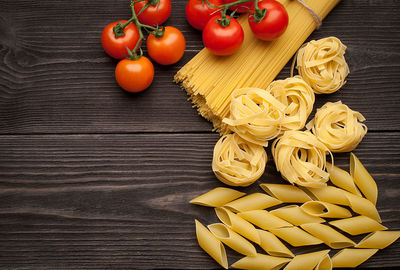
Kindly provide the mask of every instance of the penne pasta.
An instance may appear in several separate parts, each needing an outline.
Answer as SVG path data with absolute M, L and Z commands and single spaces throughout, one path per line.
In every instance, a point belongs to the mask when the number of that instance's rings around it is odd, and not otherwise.
M 350 211 L 345 208 L 336 205 L 331 203 L 318 201 L 309 201 L 311 202 L 307 202 L 300 206 L 301 209 L 306 213 L 310 215 L 315 216 L 330 218 L 345 218 L 350 217 L 352 216 Z
M 215 208 L 215 211 L 218 218 L 229 228 L 243 236 L 248 239 L 258 244 L 260 244 L 260 238 L 258 233 L 255 227 L 250 223 L 232 212 L 225 208 L 221 207 L 219 208 Z
M 340 249 L 342 248 L 355 246 L 355 243 L 353 241 L 342 234 L 338 232 L 332 228 L 330 226 L 316 223 L 307 223 L 309 224 L 304 224 L 300 227 L 315 237 L 321 240 L 327 245 L 333 249 Z
M 355 247 L 358 248 L 372 248 L 383 249 L 395 242 L 400 236 L 400 231 L 378 231 L 371 233 L 364 237 Z
M 237 191 L 233 189 L 222 187 L 217 187 L 191 200 L 190 203 L 209 207 L 219 207 L 224 205 L 236 199 L 245 195 L 247 195 L 245 193 Z
M 265 192 L 271 196 L 272 196 L 285 203 L 302 203 L 313 200 L 304 192 L 304 191 L 297 187 L 292 185 L 278 184 L 261 184 L 260 186 Z
M 375 220 L 365 216 L 355 216 L 357 217 L 352 217 L 350 218 L 337 220 L 329 222 L 329 224 L 334 226 L 338 228 L 343 231 L 352 235 L 357 235 L 367 233 L 384 230 L 387 230 L 387 228 L 376 221 Z
M 338 167 L 333 165 L 329 163 L 327 163 L 327 169 L 330 176 L 330 179 L 332 183 L 338 187 L 350 192 L 359 196 L 362 196 L 360 192 L 355 185 L 353 177 L 347 172 Z
M 223 268 L 228 269 L 228 263 L 225 249 L 222 243 L 204 226 L 197 220 L 195 220 L 196 230 L 196 234 L 199 245 L 203 250 L 211 256 L 214 260 L 220 264 Z
M 367 199 L 373 203 L 375 205 L 376 205 L 378 193 L 377 186 L 375 181 L 360 161 L 355 155 L 356 154 L 351 153 L 350 156 L 350 174 L 351 174 L 353 178 L 355 183 Z
M 355 195 L 348 192 L 345 192 L 345 196 L 346 196 L 349 202 L 349 205 L 354 212 L 371 218 L 381 223 L 381 219 L 375 205 L 370 201 L 364 198 Z
M 253 211 L 249 211 L 238 213 L 238 216 L 265 230 L 274 229 L 272 228 L 292 227 L 293 225 L 282 219 L 272 214 L 265 210 L 251 210 Z
M 358 266 L 364 262 L 372 256 L 379 250 L 377 249 L 344 249 L 336 253 L 332 258 L 332 265 L 334 268 L 337 267 L 347 267 L 354 268 Z
M 297 227 L 283 227 L 285 228 L 270 229 L 269 231 L 286 242 L 295 247 L 304 246 L 323 244 L 323 241 L 317 238 Z
M 315 270 L 330 270 L 334 267 L 332 267 L 332 262 L 330 257 L 329 254 L 328 254 L 323 257 L 323 258 L 317 265 L 314 269 Z
M 235 200 L 228 203 L 223 206 L 233 212 L 241 212 L 255 210 L 260 210 L 268 208 L 282 203 L 281 201 L 275 198 L 262 193 L 254 193 Z
M 294 255 L 273 233 L 263 230 L 259 230 L 258 228 L 258 232 L 261 240 L 260 247 L 268 253 L 269 255 L 279 257 L 294 257 Z
M 316 200 L 335 204 L 344 205 L 348 206 L 349 202 L 343 190 L 339 188 L 331 186 L 327 186 L 323 188 L 307 188 L 307 190 L 310 194 L 311 197 Z
M 257 270 L 264 270 L 275 269 L 273 270 L 279 269 L 289 262 L 291 260 L 287 258 L 276 257 L 263 254 L 258 254 L 255 256 L 248 256 L 241 259 L 231 265 L 234 268 L 240 269 Z
M 215 237 L 226 245 L 228 246 L 239 253 L 246 255 L 253 256 L 257 254 L 255 247 L 247 240 L 232 230 L 228 228 L 225 224 L 220 223 L 216 223 L 214 224 L 208 225 L 208 228 Z
M 319 217 L 313 216 L 310 215 L 301 210 L 300 206 L 294 205 L 289 205 L 284 207 L 283 207 L 270 211 L 270 213 L 276 216 L 285 220 L 294 225 L 298 226 L 302 224 L 309 223 L 321 223 L 325 222 L 325 220 Z
M 305 270 L 314 269 L 325 257 L 329 252 L 331 250 L 327 249 L 329 250 L 325 250 L 309 253 L 298 255 L 296 255 L 284 269 L 285 270 Z

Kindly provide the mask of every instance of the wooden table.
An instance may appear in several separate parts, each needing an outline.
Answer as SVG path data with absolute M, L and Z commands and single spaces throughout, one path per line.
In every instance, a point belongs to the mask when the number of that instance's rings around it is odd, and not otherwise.
M 194 230 L 195 217 L 206 225 L 217 221 L 212 209 L 188 204 L 190 199 L 217 186 L 224 186 L 214 176 L 211 167 L 213 146 L 220 136 L 213 132 L 211 124 L 199 116 L 188 101 L 185 93 L 171 80 L 176 71 L 202 48 L 201 34 L 186 24 L 184 10 L 186 1 L 174 0 L 172 15 L 167 24 L 180 28 L 188 41 L 185 56 L 179 63 L 168 67 L 155 65 L 156 77 L 151 87 L 143 93 L 132 95 L 121 90 L 115 82 L 113 73 L 116 63 L 103 52 L 100 42 L 101 30 L 110 22 L 131 17 L 128 1 L 0 0 L 0 269 L 146 269 L 153 268 L 186 269 L 211 269 L 219 266 L 197 246 Z M 400 2 L 395 0 L 346 0 L 337 6 L 326 19 L 322 28 L 311 35 L 311 40 L 333 35 L 339 37 L 348 47 L 346 55 L 351 71 L 346 85 L 336 94 L 317 97 L 315 109 L 327 102 L 340 100 L 366 116 L 369 132 L 355 152 L 376 180 L 379 188 L 378 208 L 385 225 L 393 230 L 400 230 L 399 204 L 400 184 L 400 76 Z M 367 268 L 400 267 L 400 243 L 398 242 L 379 252 L 362 266 Z M 268 149 L 270 159 L 265 174 L 258 182 L 284 183 L 275 169 Z M 335 155 L 335 162 L 347 170 L 349 153 Z M 228 249 L 229 262 L 233 263 L 241 256 Z M 288 66 L 280 73 L 279 78 L 290 76 Z M 261 191 L 254 183 L 246 192 Z M 319 250 L 320 246 L 296 251 Z

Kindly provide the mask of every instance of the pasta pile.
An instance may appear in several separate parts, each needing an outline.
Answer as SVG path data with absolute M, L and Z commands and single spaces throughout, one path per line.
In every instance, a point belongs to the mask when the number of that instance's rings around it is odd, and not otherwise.
M 342 44 L 338 38 L 334 37 L 328 37 L 323 39 L 310 41 L 300 48 L 297 54 L 297 69 L 300 75 L 314 90 L 318 94 L 327 94 L 335 92 L 341 88 L 345 84 L 345 80 L 349 72 L 349 68 L 344 57 L 346 46 Z
M 365 121 L 365 119 L 362 114 L 356 111 L 351 110 L 348 106 L 339 101 L 337 102 L 328 102 L 316 111 L 315 118 L 306 125 L 317 137 L 322 142 L 333 152 L 348 152 L 354 150 L 361 141 L 367 132 L 367 126 L 360 122 Z
M 330 269 L 338 267 L 357 267 L 379 251 L 394 243 L 400 236 L 400 231 L 388 231 L 387 227 L 383 226 L 375 205 L 377 196 L 377 191 L 375 182 L 359 160 L 352 154 L 350 162 L 351 169 L 350 174 L 334 166 L 330 166 L 331 180 L 337 186 L 327 186 L 320 188 L 308 187 L 299 188 L 293 185 L 277 184 L 261 184 L 260 186 L 268 194 L 260 193 L 246 194 L 233 189 L 220 187 L 212 190 L 193 199 L 191 203 L 215 208 L 215 212 L 221 223 L 210 224 L 206 227 L 196 220 L 196 234 L 199 246 L 226 270 L 229 266 L 225 246 L 245 256 L 230 266 L 240 269 L 279 269 L 286 265 L 285 270 L 298 269 Z M 294 254 L 281 240 L 294 247 L 324 244 L 330 248 L 314 252 L 302 254 Z M 356 243 L 350 237 L 362 234 L 367 234 L 362 240 Z M 254 244 L 258 246 L 268 254 L 259 253 Z M 331 249 L 340 250 L 331 257 Z M 274 206 L 280 206 L 273 210 L 265 210 Z

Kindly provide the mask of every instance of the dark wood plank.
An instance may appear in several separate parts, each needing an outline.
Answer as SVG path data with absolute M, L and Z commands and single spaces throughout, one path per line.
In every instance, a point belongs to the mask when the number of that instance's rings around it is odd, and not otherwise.
M 0 269 L 122 269 L 153 268 L 188 269 L 210 269 L 219 267 L 197 246 L 194 230 L 194 218 L 198 219 L 206 225 L 217 221 L 212 209 L 188 204 L 190 199 L 217 186 L 223 186 L 211 172 L 212 149 L 219 135 L 213 134 L 138 134 L 134 135 L 63 135 L 2 136 L 0 143 L 0 222 Z M 400 230 L 399 204 L 400 181 L 399 133 L 387 133 L 383 134 L 369 133 L 355 152 L 376 180 L 379 188 L 378 207 L 385 225 L 394 230 Z M 385 250 L 381 251 L 366 263 L 365 267 L 399 266 L 400 243 L 398 242 Z M 270 159 L 265 175 L 258 182 L 283 183 Z M 347 169 L 349 154 L 335 155 L 337 165 Z M 237 254 L 228 250 L 230 264 L 241 257 Z M 256 184 L 248 188 L 239 189 L 247 192 L 261 191 Z M 298 253 L 327 247 L 293 249 Z
M 187 40 L 186 54 L 180 62 L 170 67 L 156 66 L 156 77 L 150 89 L 138 95 L 127 95 L 116 85 L 113 73 L 116 63 L 103 52 L 99 41 L 102 28 L 109 22 L 129 17 L 128 1 L 62 1 L 58 0 L 30 1 L 22 0 L 14 1 L 0 0 L 0 134 L 62 133 L 174 132 L 211 130 L 211 125 L 196 114 L 183 91 L 171 81 L 176 71 L 202 48 L 201 35 L 187 24 L 184 16 L 185 0 L 173 1 L 174 9 L 168 23 L 181 29 Z M 400 18 L 397 14 L 400 6 L 398 1 L 347 1 L 341 2 L 326 19 L 322 28 L 310 37 L 314 39 L 332 35 L 339 36 L 348 47 L 347 57 L 352 72 L 345 87 L 338 93 L 328 96 L 319 96 L 316 106 L 322 105 L 325 101 L 342 100 L 351 107 L 360 111 L 366 116 L 370 130 L 398 130 L 399 124 L 398 111 L 400 81 L 398 77 L 400 54 L 398 45 Z M 286 67 L 279 78 L 287 77 L 289 73 Z

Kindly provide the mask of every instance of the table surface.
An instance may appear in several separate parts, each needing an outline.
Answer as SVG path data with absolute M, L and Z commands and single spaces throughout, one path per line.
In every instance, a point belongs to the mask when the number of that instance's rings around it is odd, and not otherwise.
M 194 230 L 194 218 L 207 225 L 217 221 L 212 209 L 188 204 L 190 199 L 215 187 L 224 186 L 215 177 L 211 169 L 212 152 L 219 135 L 212 131 L 211 124 L 199 116 L 187 99 L 187 95 L 172 80 L 175 73 L 202 48 L 201 34 L 186 24 L 184 10 L 186 1 L 174 0 L 172 14 L 167 24 L 178 27 L 186 37 L 187 45 L 183 59 L 175 65 L 166 67 L 155 65 L 156 74 L 152 86 L 145 92 L 135 95 L 124 93 L 115 82 L 113 73 L 116 63 L 101 50 L 100 37 L 103 27 L 110 22 L 130 17 L 129 2 L 125 0 L 109 1 L 98 0 L 74 1 L 48 0 L 35 1 L 19 0 L 0 0 L 0 269 L 135 269 L 139 268 L 202 269 L 218 268 L 217 264 L 198 247 Z M 311 35 L 310 40 L 337 35 L 348 47 L 346 55 L 351 71 L 346 85 L 336 94 L 317 96 L 315 109 L 328 101 L 340 100 L 367 117 L 368 133 L 355 152 L 375 179 L 379 189 L 378 208 L 384 224 L 392 230 L 400 230 L 399 204 L 400 186 L 400 90 L 400 2 L 396 0 L 344 0 L 328 15 L 322 27 Z M 362 266 L 367 268 L 400 267 L 400 243 L 398 242 L 379 252 Z M 283 183 L 271 160 L 263 177 L 256 182 Z M 348 170 L 349 153 L 335 154 L 335 163 Z M 228 259 L 231 264 L 242 256 L 228 249 Z M 322 246 L 294 249 L 298 253 L 320 250 Z M 261 191 L 255 183 L 252 187 L 239 189 L 247 192 Z M 280 73 L 279 78 L 289 77 L 288 65 Z

